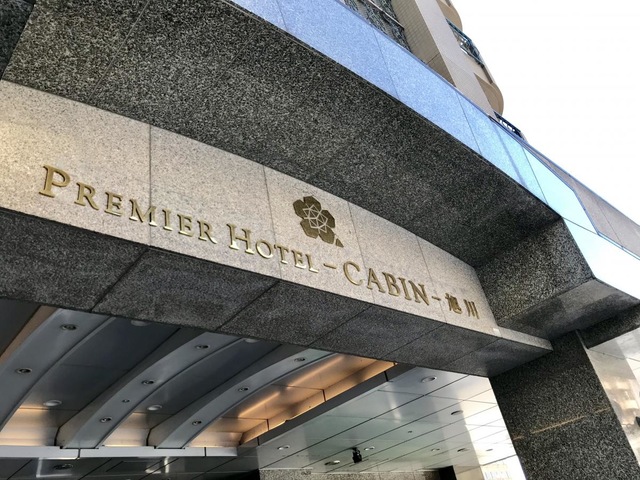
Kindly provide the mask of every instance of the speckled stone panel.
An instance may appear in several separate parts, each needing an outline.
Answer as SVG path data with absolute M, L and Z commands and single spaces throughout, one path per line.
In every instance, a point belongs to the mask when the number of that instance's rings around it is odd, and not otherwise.
M 599 480 L 611 477 L 613 471 L 616 479 L 634 479 L 640 477 L 640 469 L 630 446 L 577 334 L 571 333 L 553 342 L 554 352 L 490 379 L 492 387 L 515 448 L 527 477 L 533 479 L 572 479 Z
M 593 326 L 582 331 L 581 335 L 586 346 L 590 348 L 640 328 L 640 306 L 635 306 L 624 311 Z
M 11 81 L 72 98 L 173 131 L 260 163 L 317 186 L 405 228 L 476 267 L 559 217 L 552 211 L 454 137 L 340 65 L 308 47 L 276 27 L 225 2 L 170 0 L 148 2 L 144 7 L 138 2 L 87 0 L 81 3 L 58 0 L 41 0 L 6 72 Z
M 558 222 L 499 255 L 490 262 L 477 270 L 478 275 L 496 319 L 500 325 L 509 326 L 512 318 L 531 313 L 531 309 L 544 302 L 581 285 L 591 279 L 593 275 L 570 234 L 562 222 Z M 545 317 L 538 315 L 535 320 L 540 323 L 545 323 Z M 539 329 L 544 330 L 544 324 Z
M 6 297 L 82 310 L 90 310 L 137 260 L 146 247 L 52 222 L 0 211 L 0 223 L 2 227 L 0 246 L 0 269 L 3 273 L 0 277 L 0 297 Z
M 387 355 L 388 360 L 431 368 L 442 369 L 448 364 L 470 353 L 485 347 L 499 338 L 499 337 L 450 325 L 444 325 L 427 333 L 408 344 L 403 346 Z
M 501 338 L 448 364 L 443 367 L 444 370 L 458 372 L 488 377 L 497 375 L 517 366 L 540 357 L 549 353 L 549 350 L 536 345 L 529 345 L 515 341 Z
M 308 181 L 326 190 L 339 192 L 340 196 L 405 228 L 476 267 L 554 220 L 555 214 L 541 205 L 533 195 L 525 191 L 470 149 L 458 142 L 452 143 L 449 135 L 390 98 L 383 115 L 367 115 L 369 126 L 360 133 L 356 141 L 337 152 L 332 160 L 315 168 Z M 409 200 L 398 205 L 398 195 L 406 196 Z
M 541 302 L 533 308 L 513 316 L 502 322 L 503 326 L 545 338 L 554 338 L 574 330 L 587 328 L 633 306 L 638 304 L 638 300 L 597 280 L 590 280 L 575 288 Z
M 4 79 L 76 100 L 87 102 L 96 86 L 140 14 L 149 0 L 98 0 L 80 1 L 58 0 L 40 0 L 36 3 L 27 27 L 15 50 L 10 63 L 5 72 Z
M 230 321 L 221 327 L 222 332 L 236 335 L 277 340 L 281 342 L 308 346 L 322 336 L 364 311 L 370 304 L 353 299 L 302 286 L 280 281 L 242 311 Z
M 93 310 L 97 313 L 104 313 L 132 318 L 186 326 L 192 326 L 211 331 L 227 321 L 276 283 L 275 279 L 193 258 L 153 249 L 149 249 L 139 261 L 114 287 Z
M 442 325 L 440 322 L 430 320 L 425 318 L 378 306 L 372 306 L 318 340 L 311 345 L 315 348 L 326 349 L 331 351 L 350 352 L 356 351 L 361 355 L 372 358 L 384 358 L 391 352 L 407 344 Z M 366 336 L 361 332 L 368 332 Z
M 12 55 L 14 49 L 26 24 L 33 7 L 33 2 L 22 0 L 4 0 L 0 5 L 0 78 L 2 78 L 5 69 Z

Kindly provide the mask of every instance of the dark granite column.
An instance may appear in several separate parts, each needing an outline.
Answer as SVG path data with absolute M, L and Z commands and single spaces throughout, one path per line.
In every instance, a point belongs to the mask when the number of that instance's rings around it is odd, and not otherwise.
M 570 333 L 553 342 L 554 352 L 491 379 L 492 386 L 514 445 L 528 479 L 533 480 L 569 480 L 640 479 L 640 468 L 635 456 L 577 333 Z

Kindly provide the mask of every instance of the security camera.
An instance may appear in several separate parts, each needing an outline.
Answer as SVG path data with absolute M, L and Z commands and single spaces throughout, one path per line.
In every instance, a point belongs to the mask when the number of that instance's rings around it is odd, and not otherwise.
M 358 448 L 353 447 L 355 448 L 352 449 L 353 451 L 352 459 L 355 464 L 362 462 L 363 458 L 362 459 L 362 455 Z

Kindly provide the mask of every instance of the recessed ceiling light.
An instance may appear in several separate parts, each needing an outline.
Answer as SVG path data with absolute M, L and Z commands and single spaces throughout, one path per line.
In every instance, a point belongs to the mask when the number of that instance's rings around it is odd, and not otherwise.
M 62 401 L 58 400 L 49 400 L 44 402 L 43 401 L 43 406 L 50 407 L 54 407 L 58 406 L 62 404 Z
M 205 344 L 200 344 L 202 345 L 198 345 L 197 344 L 196 349 L 204 350 L 209 348 L 209 345 Z
M 193 421 L 192 424 L 194 426 L 201 425 L 202 423 L 202 421 L 196 420 L 197 421 Z
M 66 463 L 68 464 L 58 464 L 53 466 L 53 469 L 56 470 L 67 470 L 72 468 L 73 466 L 74 465 L 70 464 Z
M 69 331 L 73 331 L 77 329 L 77 326 L 73 324 L 64 324 L 59 327 L 63 330 Z
M 458 452 L 464 452 L 468 451 L 468 448 L 461 448 L 456 451 Z
M 376 448 L 373 446 L 368 447 L 364 448 L 365 452 L 366 451 L 374 450 Z
M 136 320 L 131 320 L 131 325 L 138 327 L 145 327 L 149 325 L 149 323 L 144 321 Z
M 100 419 L 100 423 L 107 423 L 113 420 L 112 419 L 111 417 L 104 417 Z
M 434 448 L 430 450 L 433 452 L 436 452 L 441 450 L 438 448 Z
M 461 410 L 457 410 L 452 412 L 451 411 L 451 415 L 459 415 L 463 413 L 463 411 Z
M 495 449 L 491 448 L 486 450 L 488 452 L 494 451 L 493 450 Z
M 147 408 L 148 411 L 157 411 L 163 408 L 162 405 L 155 404 L 157 405 L 152 405 L 148 407 Z
M 433 381 L 437 379 L 437 377 L 435 376 L 430 376 L 423 378 L 421 381 L 421 383 L 428 383 Z
M 300 362 L 298 363 L 306 361 L 306 358 L 304 357 L 299 357 L 294 359 L 295 362 Z
M 251 344 L 256 343 L 260 340 L 255 339 L 247 338 L 244 339 L 245 342 Z
M 155 381 L 153 380 L 145 380 L 141 382 L 144 385 L 151 385 L 155 383 Z
M 333 465 L 336 465 L 340 463 L 340 460 L 335 460 L 327 462 L 324 464 L 327 466 Z
M 128 399 L 124 399 L 120 402 L 125 403 L 130 403 L 130 400 Z
M 283 445 L 276 448 L 279 450 L 285 450 L 290 448 L 290 445 Z
M 239 392 L 245 392 L 249 390 L 249 388 L 247 387 L 241 387 L 236 390 Z
M 28 368 L 20 368 L 15 370 L 15 372 L 19 374 L 27 374 L 32 373 L 32 369 Z
M 413 430 L 408 430 L 407 433 L 412 434 L 413 432 Z

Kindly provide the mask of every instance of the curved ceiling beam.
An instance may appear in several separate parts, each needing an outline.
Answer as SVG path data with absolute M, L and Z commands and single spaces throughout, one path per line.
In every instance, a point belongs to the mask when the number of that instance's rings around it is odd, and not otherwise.
M 244 401 L 265 387 L 273 383 L 284 376 L 303 369 L 316 362 L 333 354 L 326 352 L 310 349 L 302 351 L 299 347 L 281 346 L 196 401 L 151 430 L 148 440 L 149 445 L 159 448 L 183 448 L 210 424 L 240 403 Z
M 40 307 L 35 313 L 0 357 L 0 385 L 6 386 L 0 395 L 0 431 L 24 401 L 41 378 L 81 344 L 113 321 L 107 316 L 57 309 L 53 307 Z
M 147 398 L 172 379 L 205 359 L 218 354 L 245 340 L 234 337 L 189 329 L 180 329 L 154 351 L 149 356 L 62 426 L 58 433 L 56 444 L 65 448 L 98 448 L 119 425 Z

